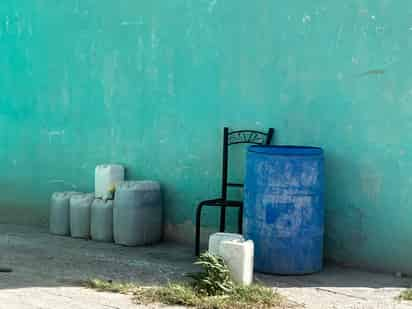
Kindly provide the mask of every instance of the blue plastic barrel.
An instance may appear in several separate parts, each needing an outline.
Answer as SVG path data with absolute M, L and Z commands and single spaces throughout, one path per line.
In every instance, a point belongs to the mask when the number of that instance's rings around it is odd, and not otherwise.
M 246 238 L 255 241 L 255 270 L 259 272 L 288 275 L 318 272 L 322 269 L 324 224 L 324 207 L 323 203 L 324 181 L 324 166 L 323 149 L 314 147 L 284 146 L 252 146 L 248 148 L 245 187 L 244 220 L 244 233 Z

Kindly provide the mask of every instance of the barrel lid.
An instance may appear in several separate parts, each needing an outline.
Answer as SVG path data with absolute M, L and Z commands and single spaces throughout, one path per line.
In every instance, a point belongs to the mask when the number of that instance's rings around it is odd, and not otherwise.
M 323 155 L 323 149 L 319 147 L 304 146 L 284 145 L 253 145 L 248 148 L 248 152 L 260 153 L 265 154 L 281 155 L 288 156 L 306 156 Z

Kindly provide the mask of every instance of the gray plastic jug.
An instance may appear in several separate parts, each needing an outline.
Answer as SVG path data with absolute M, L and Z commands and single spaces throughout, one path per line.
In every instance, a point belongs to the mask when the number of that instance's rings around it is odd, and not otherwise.
M 70 236 L 70 197 L 76 194 L 81 194 L 77 192 L 56 192 L 52 194 L 50 201 L 49 222 L 49 229 L 50 233 L 57 235 L 66 236 Z
M 111 200 L 95 199 L 92 204 L 91 209 L 91 238 L 96 241 L 113 242 L 113 201 Z
M 94 193 L 89 193 L 87 194 L 73 195 L 70 199 L 70 224 L 71 236 L 77 238 L 90 238 L 90 219 L 91 205 L 94 199 Z
M 149 181 L 127 181 L 117 185 L 114 203 L 113 221 L 115 243 L 127 246 L 133 246 L 151 244 L 155 243 L 161 240 L 162 230 L 162 202 L 160 186 L 159 182 Z

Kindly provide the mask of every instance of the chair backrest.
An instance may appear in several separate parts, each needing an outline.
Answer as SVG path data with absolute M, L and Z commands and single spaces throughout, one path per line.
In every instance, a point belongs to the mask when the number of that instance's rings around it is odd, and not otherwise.
M 274 128 L 270 128 L 267 132 L 258 131 L 254 130 L 241 130 L 229 131 L 229 128 L 225 127 L 223 137 L 223 149 L 222 172 L 222 182 L 221 195 L 222 199 L 227 199 L 227 187 L 243 187 L 243 184 L 239 183 L 228 182 L 228 166 L 229 146 L 237 144 L 241 144 L 270 145 L 275 132 Z

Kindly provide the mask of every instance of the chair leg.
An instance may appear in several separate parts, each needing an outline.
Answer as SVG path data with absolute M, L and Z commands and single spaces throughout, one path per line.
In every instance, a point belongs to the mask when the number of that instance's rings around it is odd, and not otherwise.
M 243 234 L 243 206 L 241 206 L 240 208 L 239 206 L 238 217 L 238 232 L 239 234 Z
M 201 217 L 201 213 L 202 209 L 205 204 L 202 201 L 198 206 L 196 210 L 196 218 L 195 237 L 195 255 L 198 256 L 199 256 L 200 252 L 200 235 Z
M 224 206 L 221 207 L 220 220 L 220 232 L 225 232 L 226 213 L 226 207 Z

